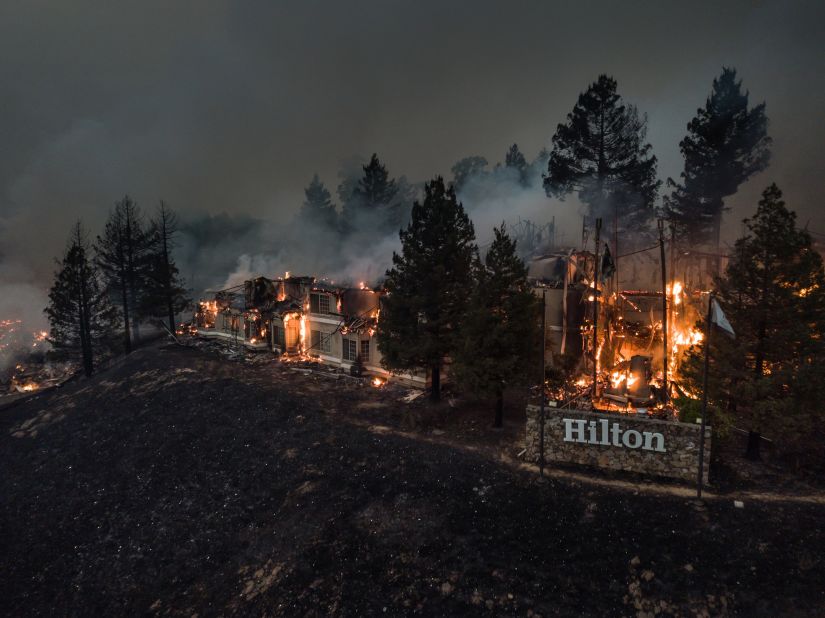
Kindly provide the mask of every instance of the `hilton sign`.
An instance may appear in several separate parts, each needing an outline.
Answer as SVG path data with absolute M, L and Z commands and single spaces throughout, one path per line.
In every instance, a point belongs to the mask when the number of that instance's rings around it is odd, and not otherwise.
M 664 436 L 662 433 L 646 431 L 641 432 L 633 429 L 623 430 L 617 422 L 610 423 L 607 419 L 591 420 L 563 418 L 564 428 L 564 441 L 632 449 L 660 452 L 666 452 Z

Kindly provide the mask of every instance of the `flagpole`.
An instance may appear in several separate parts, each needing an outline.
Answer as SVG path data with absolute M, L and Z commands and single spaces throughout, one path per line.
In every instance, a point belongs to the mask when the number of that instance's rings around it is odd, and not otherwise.
M 706 322 L 705 351 L 703 373 L 703 395 L 701 413 L 701 426 L 699 442 L 699 464 L 697 484 L 697 498 L 701 500 L 704 477 L 704 454 L 708 391 L 709 356 L 712 328 L 712 314 L 714 299 L 714 293 L 710 292 Z
M 598 371 L 598 323 L 599 301 L 598 290 L 599 268 L 599 253 L 600 233 L 602 225 L 602 219 L 598 217 L 595 221 L 595 251 L 594 270 L 593 293 L 594 301 L 593 305 L 594 309 L 593 320 L 593 375 L 592 396 L 594 403 L 598 393 L 597 385 Z
M 669 401 L 668 378 L 668 358 L 669 354 L 668 345 L 668 304 L 666 264 L 665 257 L 664 224 L 664 219 L 658 219 L 657 224 L 658 224 L 660 251 L 661 267 L 662 289 L 663 298 L 662 301 L 662 324 L 663 346 L 663 391 L 665 395 L 665 401 Z

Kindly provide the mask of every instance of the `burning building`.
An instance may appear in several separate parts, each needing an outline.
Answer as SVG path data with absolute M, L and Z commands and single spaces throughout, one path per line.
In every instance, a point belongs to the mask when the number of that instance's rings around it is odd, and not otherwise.
M 696 288 L 689 295 L 684 283 L 672 278 L 663 291 L 660 274 L 658 289 L 655 283 L 660 264 L 644 254 L 623 259 L 624 274 L 622 283 L 631 285 L 620 287 L 618 276 L 595 277 L 595 254 L 585 251 L 569 250 L 532 258 L 528 271 L 536 294 L 543 299 L 545 331 L 545 365 L 552 366 L 558 364 L 563 355 L 573 360 L 574 374 L 570 378 L 573 383 L 564 392 L 574 393 L 575 401 L 559 401 L 563 405 L 610 410 L 629 411 L 655 409 L 666 415 L 674 414 L 668 406 L 672 396 L 689 395 L 678 383 L 678 368 L 685 351 L 702 340 L 702 333 L 694 326 L 703 314 L 700 306 L 706 295 Z
M 380 314 L 382 293 L 363 284 L 356 287 L 342 287 L 306 276 L 290 276 L 288 272 L 285 277 L 276 279 L 261 277 L 245 282 L 242 286 L 214 293 L 214 299 L 201 301 L 195 320 L 197 335 L 208 338 L 219 338 L 253 350 L 269 350 L 288 360 L 300 359 L 313 360 L 348 372 L 359 365 L 365 374 L 374 376 L 382 385 L 391 375 L 381 364 L 381 355 L 375 335 Z M 427 375 L 424 371 L 393 376 L 394 381 L 418 387 L 427 386 Z

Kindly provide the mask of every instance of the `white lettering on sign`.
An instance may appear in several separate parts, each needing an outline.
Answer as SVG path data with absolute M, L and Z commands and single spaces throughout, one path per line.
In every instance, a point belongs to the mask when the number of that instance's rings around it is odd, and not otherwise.
M 605 419 L 587 421 L 583 419 L 576 419 L 564 418 L 564 441 L 632 449 L 639 449 L 658 452 L 666 452 L 663 433 L 646 431 L 642 432 L 632 429 L 624 431 L 618 422 L 611 423 Z

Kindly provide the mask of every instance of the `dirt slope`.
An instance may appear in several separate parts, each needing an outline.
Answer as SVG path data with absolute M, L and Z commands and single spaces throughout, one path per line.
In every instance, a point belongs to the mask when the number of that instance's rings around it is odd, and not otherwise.
M 701 509 L 681 496 L 637 495 L 625 488 L 563 480 L 539 483 L 531 472 L 518 470 L 478 453 L 371 428 L 382 407 L 363 404 L 373 394 L 353 392 L 351 386 L 321 380 L 313 393 L 300 376 L 264 365 L 247 368 L 188 348 L 141 349 L 127 362 L 97 376 L 1 411 L 0 421 L 0 613 L 7 615 L 345 615 L 565 615 L 622 616 L 639 614 L 764 616 L 825 614 L 825 508 L 819 504 L 750 502 L 741 510 L 727 500 L 711 500 Z M 388 422 L 398 422 L 404 411 L 387 410 Z

